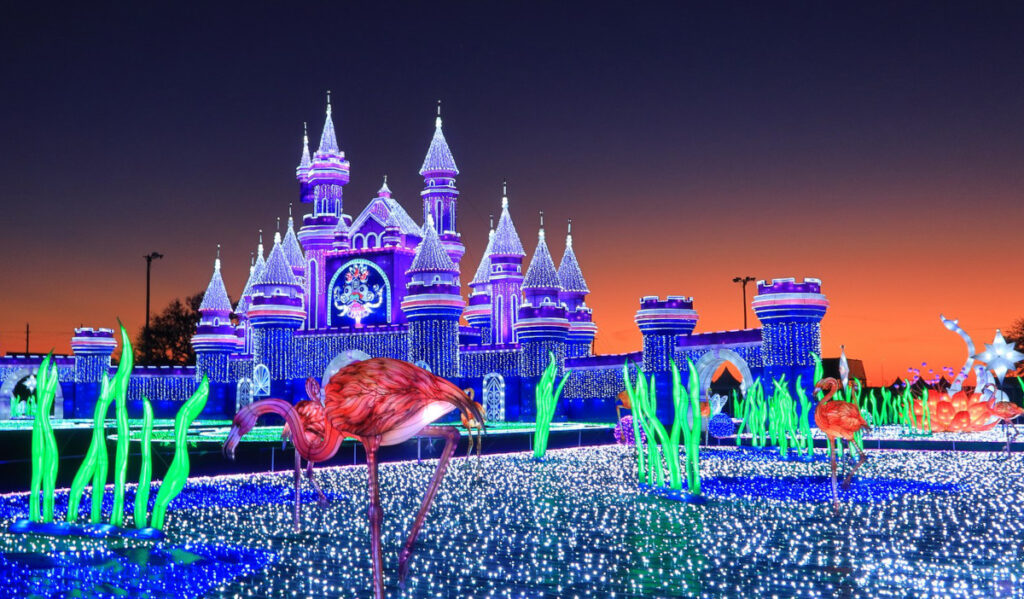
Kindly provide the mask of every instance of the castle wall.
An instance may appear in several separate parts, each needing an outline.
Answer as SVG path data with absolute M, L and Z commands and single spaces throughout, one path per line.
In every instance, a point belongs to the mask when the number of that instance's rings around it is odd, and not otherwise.
M 392 325 L 388 326 L 367 327 L 363 330 L 328 334 L 321 332 L 296 334 L 294 343 L 296 356 L 293 377 L 299 379 L 304 379 L 311 376 L 321 378 L 328 363 L 336 356 L 346 350 L 353 349 L 361 350 L 372 356 L 408 360 L 409 354 L 409 345 L 407 327 L 403 325 Z

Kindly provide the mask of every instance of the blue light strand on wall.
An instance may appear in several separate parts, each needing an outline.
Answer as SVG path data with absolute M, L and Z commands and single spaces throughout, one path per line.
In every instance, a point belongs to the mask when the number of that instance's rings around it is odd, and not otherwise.
M 410 320 L 409 327 L 409 361 L 415 362 L 419 360 L 425 361 L 436 375 L 447 378 L 454 378 L 459 376 L 459 354 L 458 347 L 459 325 L 457 320 L 446 320 L 434 319 L 420 320 Z

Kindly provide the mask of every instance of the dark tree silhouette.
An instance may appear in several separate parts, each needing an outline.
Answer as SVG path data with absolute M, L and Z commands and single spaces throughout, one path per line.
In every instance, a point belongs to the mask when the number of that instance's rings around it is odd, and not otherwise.
M 139 332 L 135 341 L 135 351 L 136 361 L 141 365 L 183 365 L 195 363 L 195 354 L 191 345 L 191 337 L 195 334 L 200 315 L 198 310 L 203 298 L 204 291 L 187 297 L 183 302 L 179 297 L 172 301 L 162 312 L 151 319 L 148 338 L 144 326 Z

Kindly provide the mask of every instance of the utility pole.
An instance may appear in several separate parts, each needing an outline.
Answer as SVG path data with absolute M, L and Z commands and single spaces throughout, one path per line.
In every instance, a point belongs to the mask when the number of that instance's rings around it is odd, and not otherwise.
M 148 344 L 150 317 L 150 280 L 151 264 L 154 259 L 162 259 L 163 255 L 157 252 L 152 252 L 144 257 L 147 265 L 146 270 L 146 295 L 145 318 L 144 339 L 148 347 Z
M 30 336 L 29 323 L 26 323 L 25 334 L 25 354 L 28 355 L 29 353 L 29 340 Z
M 755 281 L 755 277 L 746 276 L 748 277 L 733 277 L 732 282 L 741 283 L 742 289 L 743 322 L 743 328 L 747 329 L 747 314 L 746 287 L 749 282 Z

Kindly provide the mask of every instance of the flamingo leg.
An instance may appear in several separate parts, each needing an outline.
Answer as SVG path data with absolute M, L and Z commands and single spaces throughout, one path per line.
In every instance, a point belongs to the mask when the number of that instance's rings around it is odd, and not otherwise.
M 852 478 L 857 470 L 866 462 L 867 458 L 866 454 L 854 441 L 849 441 L 848 444 L 851 448 L 851 457 L 854 449 L 858 452 L 859 458 L 847 475 L 844 480 L 842 488 L 845 490 L 849 489 L 851 484 Z
M 301 457 L 298 450 L 294 451 L 294 486 L 295 496 L 293 513 L 294 515 L 294 522 L 293 527 L 295 532 L 299 532 L 300 528 L 301 494 L 300 490 L 301 482 Z
M 328 501 L 321 488 L 313 472 L 314 461 L 307 460 L 307 464 L 306 473 L 307 477 L 310 481 L 318 494 L 318 504 L 322 507 L 327 507 Z
M 830 456 L 831 470 L 831 478 L 833 502 L 833 509 L 838 512 L 838 501 L 837 478 L 837 464 L 836 453 L 833 444 L 838 442 L 833 440 L 832 436 L 828 436 L 827 439 Z
M 380 436 L 362 439 L 366 451 L 369 480 L 369 504 L 368 514 L 371 536 L 371 556 L 374 580 L 373 585 L 375 599 L 383 599 L 383 581 L 381 535 L 381 527 L 383 515 L 380 503 L 378 476 L 378 459 L 377 452 L 380 446 Z
M 446 442 L 445 447 L 441 454 L 437 468 L 424 497 L 419 511 L 410 531 L 409 536 L 399 554 L 399 581 L 403 584 L 408 571 L 408 566 L 416 538 L 424 522 L 426 513 L 430 506 L 436 494 L 450 458 L 454 452 L 459 439 L 458 430 L 451 426 L 427 426 L 419 433 L 423 435 L 444 438 Z

